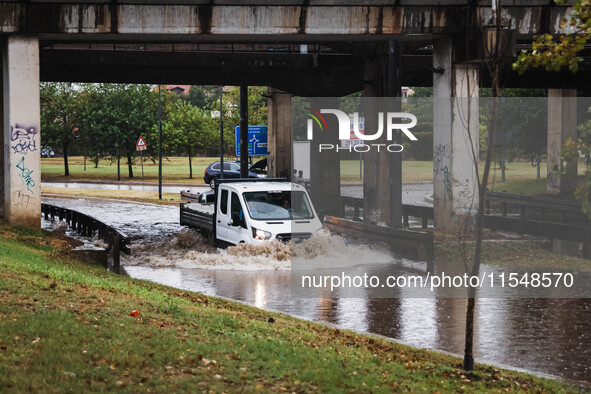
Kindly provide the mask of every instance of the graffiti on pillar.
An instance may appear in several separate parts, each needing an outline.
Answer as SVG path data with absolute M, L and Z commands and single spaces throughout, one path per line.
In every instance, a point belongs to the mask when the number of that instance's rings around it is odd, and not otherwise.
M 445 195 L 449 200 L 453 200 L 452 188 L 451 175 L 448 167 L 446 165 L 443 169 L 444 185 L 445 191 Z
M 25 154 L 38 150 L 36 143 L 35 137 L 38 132 L 38 128 L 34 127 L 25 127 L 16 123 L 15 125 L 11 127 L 10 137 L 12 142 L 12 148 L 14 153 Z
M 14 205 L 17 205 L 26 209 L 29 207 L 29 204 L 32 197 L 21 190 L 16 190 L 13 194 L 13 198 L 12 200 Z
M 436 175 L 444 170 L 445 165 L 444 160 L 449 157 L 450 153 L 450 149 L 449 145 L 439 144 L 434 146 L 433 161 L 434 174 Z
M 25 166 L 25 160 L 24 155 L 16 166 L 16 168 L 20 170 L 19 176 L 24 180 L 26 186 L 28 191 L 33 194 L 34 194 L 34 192 L 31 188 L 35 186 L 35 182 L 32 178 L 31 175 L 34 171 L 29 169 Z
M 560 187 L 559 176 L 556 171 L 549 171 L 547 175 L 547 183 L 550 187 L 555 188 L 556 188 Z
M 22 140 L 12 146 L 14 153 L 23 154 L 24 154 L 38 150 L 36 145 L 36 141 L 34 140 Z

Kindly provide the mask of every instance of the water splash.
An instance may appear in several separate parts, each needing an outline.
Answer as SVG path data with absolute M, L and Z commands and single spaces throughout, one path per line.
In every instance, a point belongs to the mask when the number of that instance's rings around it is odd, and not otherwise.
M 263 270 L 287 270 L 291 269 L 294 258 L 314 264 L 330 264 L 351 265 L 347 263 L 353 261 L 355 265 L 361 262 L 379 263 L 392 261 L 392 257 L 384 251 L 373 250 L 364 245 L 349 245 L 341 236 L 333 235 L 326 231 L 315 237 L 297 244 L 283 243 L 275 240 L 258 244 L 241 244 L 223 249 L 217 249 L 211 246 L 208 240 L 203 238 L 199 233 L 191 229 L 183 229 L 175 236 L 171 236 L 158 243 L 149 242 L 132 244 L 131 256 L 122 256 L 122 263 L 126 265 L 138 265 L 162 267 L 173 266 L 181 268 L 192 268 L 226 270 L 242 270 L 246 271 Z

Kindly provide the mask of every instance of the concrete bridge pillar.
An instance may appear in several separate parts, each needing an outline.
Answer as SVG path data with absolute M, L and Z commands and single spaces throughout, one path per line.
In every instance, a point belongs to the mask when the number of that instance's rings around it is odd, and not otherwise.
M 37 37 L 25 36 L 10 36 L 3 42 L 2 53 L 2 77 L 3 97 L 2 114 L 4 129 L 3 134 L 3 151 L 0 176 L 2 181 L 0 214 L 12 224 L 17 224 L 40 228 L 41 214 L 40 111 L 39 42 Z
M 434 90 L 433 146 L 434 168 L 433 182 L 434 192 L 434 217 L 435 227 L 445 232 L 465 232 L 471 227 L 478 202 L 478 187 L 475 163 L 478 159 L 479 146 L 478 71 L 474 65 L 453 63 L 453 45 L 451 39 L 443 39 L 434 44 L 433 56 L 434 78 L 433 84 Z
M 287 176 L 292 167 L 291 114 L 291 94 L 285 92 L 274 88 L 269 88 L 268 111 L 268 173 L 270 177 Z M 309 173 L 304 175 L 309 178 Z
M 566 162 L 561 159 L 561 146 L 570 138 L 574 141 L 577 137 L 577 96 L 576 89 L 548 89 L 548 124 L 547 155 L 548 159 L 547 172 L 547 194 L 573 193 L 577 186 L 577 159 Z
M 335 150 L 325 150 L 321 152 L 319 148 L 321 144 L 330 144 L 335 146 L 339 145 L 338 133 L 334 133 L 321 132 L 315 134 L 313 139 L 310 142 L 310 196 L 315 207 L 322 219 L 323 215 L 339 215 L 340 211 L 340 158 L 339 153 Z M 311 99 L 309 103 L 312 108 L 338 108 L 338 98 L 334 97 L 317 99 Z M 339 126 L 336 116 L 326 116 L 327 130 L 338 130 Z
M 397 228 L 402 226 L 401 212 L 402 194 L 402 162 L 400 153 L 391 153 L 383 149 L 379 151 L 373 150 L 363 153 L 364 169 L 364 199 L 363 216 L 365 222 L 381 222 Z M 366 59 L 364 67 L 364 94 L 365 98 L 376 97 L 389 97 L 389 100 L 367 100 L 366 114 L 374 114 L 381 112 L 399 112 L 401 104 L 401 53 L 400 42 L 390 41 L 387 45 L 387 56 Z M 394 130 L 393 141 L 387 141 L 385 132 L 375 143 L 387 145 L 393 143 L 401 143 L 400 130 Z M 372 132 L 378 128 L 378 119 L 374 116 L 368 116 L 365 121 L 365 128 Z

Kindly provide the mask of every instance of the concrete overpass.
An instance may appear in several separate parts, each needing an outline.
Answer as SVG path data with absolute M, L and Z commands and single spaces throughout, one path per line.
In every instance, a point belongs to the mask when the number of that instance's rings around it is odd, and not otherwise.
M 0 34 L 3 39 L 3 88 L 4 146 L 2 183 L 3 215 L 13 222 L 38 225 L 40 212 L 40 165 L 39 80 L 51 81 L 265 85 L 273 87 L 270 106 L 270 166 L 275 173 L 291 166 L 289 131 L 291 122 L 285 115 L 289 101 L 283 92 L 305 96 L 339 96 L 364 89 L 367 96 L 397 96 L 402 84 L 414 86 L 434 86 L 436 97 L 478 96 L 475 87 L 488 85 L 488 77 L 477 68 L 484 51 L 480 32 L 492 23 L 491 1 L 463 0 L 275 0 L 175 0 L 126 0 L 24 0 L 1 2 L 0 7 Z M 540 33 L 561 34 L 560 21 L 573 10 L 568 6 L 551 5 L 545 0 L 515 0 L 501 11 L 506 30 L 503 82 L 506 86 L 560 88 L 589 88 L 588 63 L 582 65 L 582 72 L 574 76 L 567 72 L 554 74 L 549 78 L 539 71 L 518 79 L 509 69 L 515 49 Z M 385 222 L 398 215 L 399 193 L 387 186 L 400 168 L 400 162 L 391 163 L 389 158 L 367 156 L 368 180 L 366 190 L 379 198 L 367 201 L 366 212 L 379 211 Z M 453 203 L 443 198 L 443 182 L 435 177 L 436 221 L 441 228 L 454 229 L 456 213 L 463 211 L 467 202 L 458 197 Z M 473 132 L 447 118 L 436 126 L 436 144 L 453 146 L 460 136 Z M 466 158 L 457 152 L 456 159 L 448 158 L 451 177 L 460 176 L 461 168 L 453 166 Z M 318 193 L 338 193 L 335 184 L 316 182 Z M 12 144 L 24 142 L 33 148 L 25 152 L 12 149 Z M 320 179 L 334 173 L 335 168 L 326 168 Z M 441 74 L 432 72 L 438 68 L 445 71 Z M 390 55 L 395 43 L 396 55 Z

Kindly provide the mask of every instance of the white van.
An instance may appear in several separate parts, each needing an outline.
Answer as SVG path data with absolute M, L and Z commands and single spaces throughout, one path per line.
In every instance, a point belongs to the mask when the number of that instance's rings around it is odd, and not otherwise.
M 215 240 L 230 244 L 249 243 L 259 243 L 274 239 L 282 241 L 299 240 L 309 238 L 317 233 L 323 227 L 309 198 L 307 191 L 303 186 L 289 182 L 275 181 L 259 181 L 229 180 L 220 182 L 216 191 L 215 205 L 194 203 L 190 204 L 181 204 L 181 224 L 186 224 L 212 236 Z

